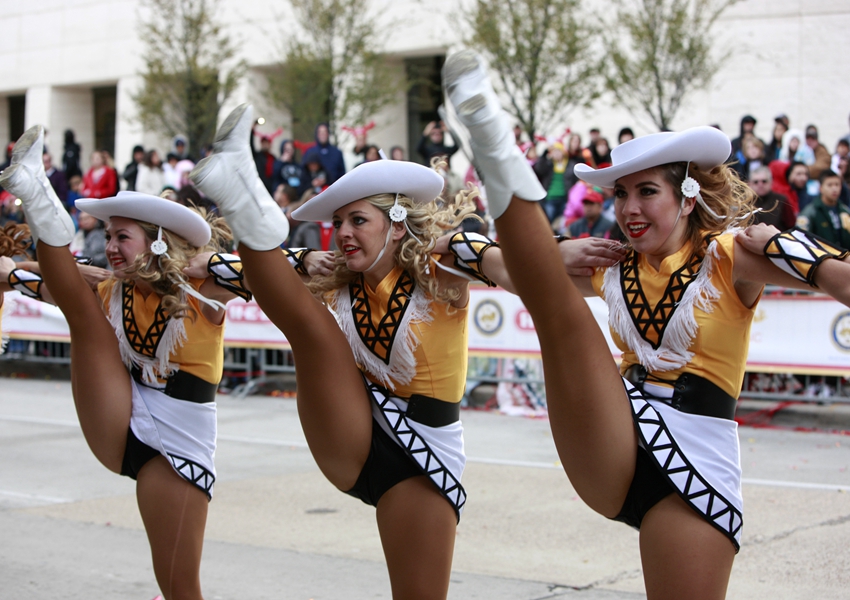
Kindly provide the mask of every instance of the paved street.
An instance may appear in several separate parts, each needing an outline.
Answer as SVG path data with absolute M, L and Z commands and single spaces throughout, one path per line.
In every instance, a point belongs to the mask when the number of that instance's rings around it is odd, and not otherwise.
M 218 479 L 208 521 L 202 576 L 206 599 L 288 599 L 303 600 L 391 598 L 372 509 L 336 491 L 320 474 L 307 450 L 292 399 L 219 396 Z M 152 598 L 157 594 L 144 533 L 136 507 L 133 481 L 109 473 L 92 457 L 79 431 L 68 382 L 0 378 L 0 597 L 34 599 Z M 547 422 L 467 410 L 463 415 L 469 461 L 464 480 L 470 498 L 459 526 L 450 599 L 526 600 L 552 598 L 595 600 L 643 598 L 637 533 L 592 513 L 576 496 L 558 463 Z M 729 597 L 750 600 L 796 598 L 850 598 L 850 436 L 743 428 L 740 433 L 744 473 L 745 520 L 743 546 L 733 569 Z M 850 430 L 847 408 L 813 407 L 818 418 Z

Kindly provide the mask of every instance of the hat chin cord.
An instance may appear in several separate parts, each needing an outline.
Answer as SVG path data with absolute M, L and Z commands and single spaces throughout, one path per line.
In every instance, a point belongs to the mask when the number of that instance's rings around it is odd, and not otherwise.
M 215 300 L 207 298 L 194 289 L 188 282 L 179 275 L 177 275 L 177 281 L 170 280 L 174 283 L 188 295 L 193 297 L 217 310 L 226 310 L 225 304 Z M 168 248 L 167 244 L 162 237 L 162 227 L 159 225 L 157 239 L 150 244 L 150 251 L 156 256 L 158 266 L 162 271 L 162 265 L 161 260 L 163 256 L 171 258 L 167 253 Z
M 393 230 L 393 223 L 400 222 L 404 224 L 405 228 L 411 237 L 421 244 L 421 240 L 413 233 L 406 221 L 407 213 L 406 208 L 398 204 L 399 193 L 396 193 L 394 204 L 389 210 L 388 215 L 391 221 L 384 244 L 381 250 L 375 260 L 364 272 L 368 272 L 376 266 L 383 256 L 390 241 Z M 426 266 L 426 273 L 430 272 Z

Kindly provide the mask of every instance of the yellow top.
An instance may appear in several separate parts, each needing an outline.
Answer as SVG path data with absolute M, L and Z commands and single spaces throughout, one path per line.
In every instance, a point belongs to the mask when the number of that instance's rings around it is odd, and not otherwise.
M 757 301 L 751 307 L 743 306 L 736 292 L 732 275 L 734 264 L 734 235 L 723 234 L 716 237 L 717 260 L 713 260 L 713 271 L 709 280 L 719 293 L 719 298 L 712 302 L 712 312 L 706 312 L 694 304 L 693 311 L 698 329 L 687 350 L 695 354 L 686 365 L 674 370 L 652 372 L 655 377 L 672 382 L 685 372 L 692 373 L 710 380 L 732 396 L 738 397 L 743 379 L 749 343 L 750 326 L 755 312 Z M 657 272 L 642 255 L 638 257 L 638 270 L 641 287 L 650 307 L 655 307 L 663 296 L 671 275 L 685 264 L 691 256 L 691 246 L 687 243 L 681 250 L 663 260 L 660 268 Z M 623 351 L 622 371 L 639 362 L 635 353 L 611 327 L 612 338 L 619 349 Z M 603 297 L 602 286 L 605 269 L 598 269 L 592 279 L 594 290 Z M 654 343 L 659 342 L 651 328 L 646 336 Z M 619 265 L 610 268 L 620 269 Z M 708 266 L 704 261 L 703 268 Z
M 394 394 L 403 398 L 418 394 L 454 403 L 461 401 L 465 389 L 468 354 L 467 308 L 453 308 L 445 303 L 433 301 L 424 290 L 417 290 L 414 294 L 426 293 L 422 299 L 430 305 L 432 320 L 411 320 L 409 327 L 419 342 L 413 354 L 415 361 L 415 374 L 408 384 L 403 384 L 393 379 L 395 385 Z M 370 345 L 373 354 L 380 359 L 390 354 L 392 344 L 402 344 L 406 333 L 397 329 L 400 322 L 398 307 L 406 302 L 407 310 L 412 310 L 414 301 L 409 299 L 413 279 L 397 266 L 381 282 L 374 291 L 368 284 L 352 284 L 355 297 L 362 292 L 369 307 L 358 304 L 355 298 L 353 314 L 359 334 L 369 336 L 379 341 Z M 382 384 L 363 365 L 359 365 L 366 377 L 378 384 Z M 339 292 L 346 295 L 350 291 L 344 288 Z
M 187 301 L 195 310 L 197 315 L 194 320 L 188 317 L 183 319 L 187 339 L 181 345 L 176 345 L 169 360 L 178 364 L 180 369 L 210 383 L 217 384 L 221 379 L 223 368 L 224 323 L 218 325 L 210 322 L 202 313 L 199 301 L 193 297 L 187 295 Z M 132 286 L 132 315 L 137 329 L 146 342 L 155 343 L 156 333 L 151 330 L 161 298 L 157 293 L 151 293 L 145 298 L 136 286 Z M 98 292 L 101 298 L 105 312 L 109 315 L 109 290 L 114 287 L 115 293 L 120 293 L 120 281 L 113 278 L 98 284 Z M 192 279 L 189 282 L 196 290 L 204 280 Z M 133 348 L 138 352 L 139 346 L 128 338 Z M 125 322 L 125 334 L 129 325 Z

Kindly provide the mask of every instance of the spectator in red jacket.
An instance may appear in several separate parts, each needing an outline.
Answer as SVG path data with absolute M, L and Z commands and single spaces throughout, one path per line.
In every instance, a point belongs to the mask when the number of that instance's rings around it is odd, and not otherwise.
M 114 195 L 117 185 L 117 178 L 115 170 L 109 167 L 102 151 L 94 151 L 91 156 L 91 167 L 85 174 L 83 178 L 83 184 L 81 189 L 83 197 L 92 198 L 106 198 Z

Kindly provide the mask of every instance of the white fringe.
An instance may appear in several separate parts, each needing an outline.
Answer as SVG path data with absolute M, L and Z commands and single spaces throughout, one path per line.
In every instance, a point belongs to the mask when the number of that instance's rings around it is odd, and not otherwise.
M 635 326 L 625 302 L 620 283 L 620 265 L 615 265 L 606 269 L 603 281 L 602 291 L 609 310 L 609 324 L 626 345 L 635 352 L 639 363 L 652 372 L 671 371 L 682 367 L 692 360 L 694 353 L 688 350 L 692 343 L 698 327 L 694 312 L 695 307 L 706 313 L 712 312 L 714 303 L 720 298 L 720 293 L 711 281 L 718 255 L 717 244 L 715 239 L 710 243 L 696 279 L 689 285 L 666 327 L 658 349 L 654 349 L 647 341 L 643 339 Z
M 416 361 L 414 353 L 420 342 L 410 326 L 411 322 L 428 324 L 432 321 L 431 302 L 419 287 L 415 288 L 401 322 L 398 327 L 391 350 L 388 364 L 373 354 L 361 339 L 352 315 L 349 287 L 345 286 L 334 292 L 332 310 L 353 351 L 356 362 L 363 367 L 377 379 L 380 384 L 394 391 L 397 385 L 408 385 L 416 373 Z
M 169 318 L 156 352 L 156 358 L 150 358 L 137 353 L 131 346 L 126 337 L 123 324 L 122 295 L 123 282 L 117 281 L 111 286 L 109 304 L 109 320 L 116 334 L 119 344 L 121 359 L 128 368 L 135 366 L 141 370 L 143 382 L 151 387 L 164 387 L 157 381 L 158 377 L 167 378 L 179 369 L 179 365 L 170 361 L 170 357 L 175 349 L 182 346 L 187 338 L 183 318 Z M 181 302 L 185 301 L 185 296 L 181 293 Z

